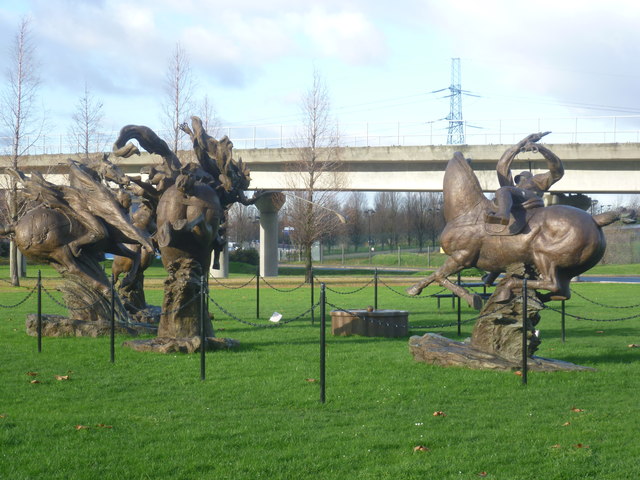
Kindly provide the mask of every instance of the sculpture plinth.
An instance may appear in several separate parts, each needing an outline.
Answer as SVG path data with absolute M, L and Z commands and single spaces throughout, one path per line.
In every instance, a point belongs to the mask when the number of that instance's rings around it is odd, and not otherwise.
M 490 299 L 482 310 L 474 327 L 471 339 L 464 342 L 455 341 L 433 333 L 428 333 L 421 337 L 415 335 L 409 339 L 410 350 L 415 360 L 445 367 L 455 366 L 476 369 L 503 370 L 519 370 L 523 368 L 523 337 L 522 333 L 523 319 L 527 333 L 527 369 L 534 371 L 593 371 L 593 368 L 582 366 L 567 362 L 539 357 L 533 355 L 540 344 L 540 339 L 535 328 L 540 319 L 539 311 L 544 308 L 542 303 L 538 300 L 533 290 L 529 290 L 527 297 L 527 314 L 523 316 L 523 295 L 517 295 L 507 303 L 497 303 Z

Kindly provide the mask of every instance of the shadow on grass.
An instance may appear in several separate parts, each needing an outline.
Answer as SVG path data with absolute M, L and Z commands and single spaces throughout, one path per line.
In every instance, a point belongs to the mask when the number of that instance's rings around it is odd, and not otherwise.
M 563 356 L 562 360 L 582 365 L 583 364 L 629 364 L 635 364 L 640 361 L 640 357 L 637 352 L 633 352 L 629 350 L 629 351 L 610 352 L 599 355 L 587 355 L 571 354 Z

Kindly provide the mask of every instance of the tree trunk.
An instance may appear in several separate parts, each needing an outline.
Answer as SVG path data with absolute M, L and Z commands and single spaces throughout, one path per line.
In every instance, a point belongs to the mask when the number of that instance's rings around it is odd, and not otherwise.
M 17 247 L 13 239 L 10 243 L 10 268 L 11 286 L 20 286 L 19 277 L 20 279 L 19 269 L 18 252 Z
M 305 283 L 311 283 L 313 274 L 312 267 L 313 267 L 312 262 L 312 245 L 305 245 L 304 249 L 305 269 Z

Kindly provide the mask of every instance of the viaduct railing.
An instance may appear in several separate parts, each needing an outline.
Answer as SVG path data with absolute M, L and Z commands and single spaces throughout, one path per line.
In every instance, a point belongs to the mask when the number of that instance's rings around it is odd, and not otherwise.
M 640 142 L 640 115 L 621 116 L 595 116 L 573 117 L 491 119 L 463 120 L 464 143 L 470 145 L 512 144 L 530 133 L 538 131 L 553 131 L 552 143 L 617 143 Z M 340 145 L 346 147 L 391 146 L 446 145 L 448 133 L 446 121 L 397 122 L 369 122 L 337 123 L 337 128 Z M 301 125 L 289 124 L 268 124 L 264 125 L 231 125 L 218 128 L 212 134 L 217 137 L 228 135 L 237 149 L 270 148 L 290 148 L 300 145 Z M 74 154 L 82 150 L 78 144 L 73 142 L 68 134 L 44 134 L 37 137 L 24 137 L 20 143 L 26 147 L 25 155 L 53 154 Z M 97 152 L 108 151 L 119 132 L 114 131 L 96 134 L 90 148 Z M 9 155 L 11 150 L 11 137 L 0 137 L 0 154 Z M 180 149 L 190 149 L 189 140 L 185 135 L 181 140 Z M 171 138 L 169 131 L 156 130 L 162 138 Z

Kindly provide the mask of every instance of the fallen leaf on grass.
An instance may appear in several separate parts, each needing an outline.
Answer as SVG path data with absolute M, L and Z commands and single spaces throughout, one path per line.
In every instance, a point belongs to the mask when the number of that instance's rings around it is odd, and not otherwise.
M 597 334 L 604 334 L 605 332 L 601 330 L 599 330 L 594 332 Z
M 69 380 L 70 378 L 70 376 L 68 375 L 54 375 L 55 379 L 59 381 Z
M 515 370 L 514 375 L 521 376 L 523 375 L 521 371 L 516 371 Z
M 6 418 L 6 414 L 0 414 L 0 419 Z
M 476 474 L 480 477 L 485 477 L 489 474 L 487 472 L 483 471 Z
M 76 425 L 75 428 L 76 430 L 89 429 L 90 427 L 83 425 Z
M 114 426 L 103 424 L 97 424 L 96 426 L 100 428 L 112 429 L 113 427 Z
M 581 443 L 577 443 L 579 444 L 572 445 L 576 448 L 591 448 L 587 445 L 585 445 Z
M 640 345 L 636 344 L 630 344 L 629 343 L 628 348 L 640 348 Z
M 571 423 L 567 421 L 568 422 L 566 422 L 563 424 L 561 425 L 564 427 L 569 426 Z
M 573 412 L 577 412 L 577 413 L 586 411 L 583 409 L 578 408 L 574 406 L 574 407 L 571 408 L 572 413 Z
M 313 383 L 317 381 L 316 379 L 312 378 L 308 378 L 304 380 L 308 382 L 310 383 Z
M 413 449 L 414 452 L 421 451 L 426 452 L 431 450 L 427 447 L 422 445 L 417 445 L 419 446 L 415 446 Z
M 39 384 L 42 383 L 38 380 L 31 380 L 30 383 L 33 384 Z
M 34 372 L 30 371 L 26 373 L 26 375 L 31 376 L 37 376 L 38 374 L 38 372 Z
M 437 416 L 446 417 L 446 413 L 442 411 L 435 411 L 433 414 L 433 416 Z

